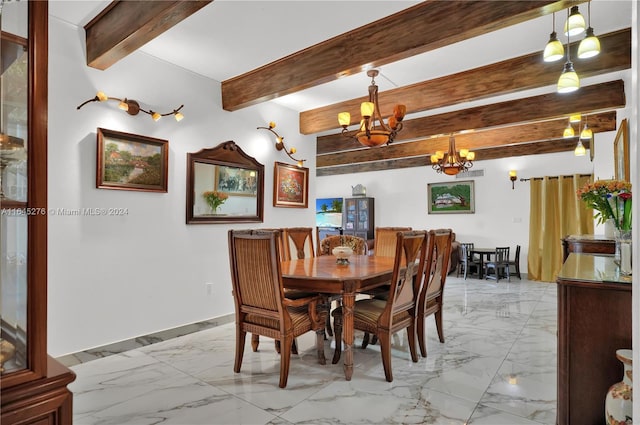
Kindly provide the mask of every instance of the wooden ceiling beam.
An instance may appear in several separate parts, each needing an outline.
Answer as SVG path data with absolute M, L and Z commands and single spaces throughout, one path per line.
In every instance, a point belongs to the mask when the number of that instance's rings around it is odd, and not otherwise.
M 526 21 L 584 2 L 584 0 L 528 1 L 512 0 L 501 1 L 498 8 L 494 2 L 482 1 L 452 0 L 446 1 L 428 0 L 392 15 L 327 40 L 251 71 L 221 82 L 223 110 L 233 111 L 335 80 L 343 76 L 361 72 L 364 66 L 377 67 Z
M 552 93 L 481 106 L 477 107 L 409 120 L 404 123 L 404 128 L 398 135 L 396 141 L 407 140 L 441 134 L 521 123 L 552 119 L 576 113 L 588 113 L 625 107 L 626 103 L 623 80 L 619 80 L 583 87 L 574 93 L 564 94 Z M 360 144 L 352 138 L 345 137 L 340 133 L 317 137 L 317 155 L 362 148 Z
M 213 1 L 214 0 L 193 0 L 187 1 L 171 0 L 161 1 L 114 1 L 85 26 L 86 40 L 87 65 L 94 68 L 104 70 Z
M 566 139 L 560 138 L 508 146 L 495 147 L 483 149 L 480 153 L 484 159 L 495 159 L 516 156 L 521 156 L 563 152 L 574 150 L 579 138 L 575 137 Z M 350 174 L 365 172 L 417 167 L 431 167 L 430 158 L 425 156 L 387 160 L 376 162 L 361 163 L 335 167 L 317 168 L 315 173 L 318 177 L 335 175 Z M 587 142 L 582 142 L 588 150 L 591 145 Z M 474 165 L 478 162 L 474 160 Z
M 485 152 L 492 152 L 491 149 L 497 147 L 502 148 L 515 145 L 531 146 L 531 143 L 541 143 L 544 147 L 547 140 L 556 140 L 562 134 L 568 123 L 567 118 L 562 118 L 553 120 L 496 128 L 455 135 L 457 149 L 464 147 L 476 152 L 476 160 L 494 159 L 485 156 Z M 317 156 L 316 169 L 352 164 L 381 161 L 420 156 L 427 158 L 438 150 L 447 151 L 449 136 L 439 136 L 411 142 L 394 144 L 384 147 L 364 149 Z M 616 111 L 612 111 L 587 116 L 588 124 L 594 133 L 612 131 L 616 130 Z M 519 149 L 509 148 L 502 157 L 523 155 Z M 545 149 L 542 153 L 549 153 Z M 576 132 L 580 130 L 576 127 Z
M 522 56 L 455 74 L 379 93 L 379 104 L 383 118 L 392 115 L 392 110 L 395 104 L 402 103 L 406 105 L 408 114 L 419 112 L 519 91 L 555 85 L 562 69 L 562 62 L 546 63 L 542 61 L 542 51 L 528 55 Z M 576 70 L 581 78 L 627 69 L 631 67 L 631 28 L 622 30 L 599 36 L 602 50 L 597 57 L 587 60 L 576 59 L 574 63 Z M 339 128 L 337 117 L 339 112 L 350 112 L 353 117 L 360 117 L 360 103 L 369 99 L 364 96 L 360 98 L 301 112 L 299 117 L 301 134 L 311 134 Z M 579 45 L 572 43 L 573 57 Z M 410 129 L 405 123 L 405 128 L 398 136 Z M 363 82 L 363 95 L 366 88 Z

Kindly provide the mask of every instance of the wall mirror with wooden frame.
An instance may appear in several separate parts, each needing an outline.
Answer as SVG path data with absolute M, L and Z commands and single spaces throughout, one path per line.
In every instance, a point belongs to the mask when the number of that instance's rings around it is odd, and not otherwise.
M 194 153 L 187 153 L 186 224 L 206 223 L 263 222 L 264 190 L 264 166 L 248 155 L 236 144 L 232 141 L 227 141 L 213 148 L 206 148 Z

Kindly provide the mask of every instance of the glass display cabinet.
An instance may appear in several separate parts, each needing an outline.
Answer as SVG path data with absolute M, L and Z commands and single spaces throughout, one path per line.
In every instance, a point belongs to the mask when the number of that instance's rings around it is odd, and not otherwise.
M 0 339 L 0 424 L 70 424 L 72 420 L 72 395 L 66 386 L 76 378 L 72 372 L 47 355 L 47 137 L 48 1 L 12 2 L 3 1 L 0 6 L 1 47 L 0 64 Z
M 346 198 L 344 202 L 343 213 L 343 234 L 357 236 L 367 240 L 374 238 L 375 223 L 374 214 L 374 198 L 368 197 L 358 197 L 354 198 Z

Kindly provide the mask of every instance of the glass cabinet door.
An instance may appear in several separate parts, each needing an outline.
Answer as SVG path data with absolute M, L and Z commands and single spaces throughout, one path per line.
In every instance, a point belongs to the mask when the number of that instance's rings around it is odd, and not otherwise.
M 3 2 L 0 11 L 1 28 L 0 89 L 0 205 L 1 209 L 0 230 L 0 374 L 3 376 L 29 367 L 27 328 L 27 300 L 28 294 L 27 271 L 27 241 L 28 237 L 27 200 L 28 103 L 28 42 L 27 38 L 28 2 Z

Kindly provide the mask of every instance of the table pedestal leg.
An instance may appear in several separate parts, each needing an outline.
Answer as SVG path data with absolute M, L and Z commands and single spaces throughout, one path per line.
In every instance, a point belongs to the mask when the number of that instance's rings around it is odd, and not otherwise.
M 348 282 L 345 282 L 343 297 L 343 303 L 342 307 L 343 315 L 343 330 L 344 352 L 344 370 L 346 380 L 350 381 L 353 373 L 353 355 L 354 333 L 354 320 L 353 316 L 355 297 L 354 286 Z

